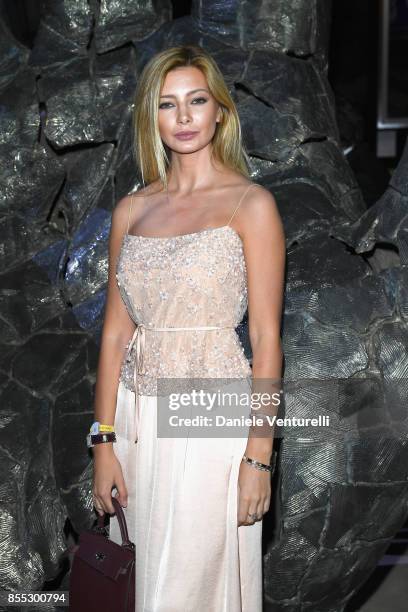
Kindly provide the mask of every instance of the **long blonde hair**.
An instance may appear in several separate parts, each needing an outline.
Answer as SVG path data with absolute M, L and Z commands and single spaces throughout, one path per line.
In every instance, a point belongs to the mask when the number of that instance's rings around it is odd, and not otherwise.
M 161 90 L 167 73 L 173 69 L 186 66 L 194 66 L 200 69 L 206 77 L 209 89 L 221 108 L 222 116 L 217 126 L 212 142 L 212 154 L 214 159 L 248 177 L 250 176 L 250 162 L 242 142 L 242 135 L 239 117 L 234 101 L 230 95 L 221 71 L 212 57 L 201 47 L 193 45 L 172 47 L 154 55 L 145 66 L 141 74 L 136 91 L 133 118 L 134 152 L 144 186 L 160 178 L 163 185 L 167 189 L 167 172 L 170 165 L 169 150 L 161 139 L 158 124 L 158 111 Z

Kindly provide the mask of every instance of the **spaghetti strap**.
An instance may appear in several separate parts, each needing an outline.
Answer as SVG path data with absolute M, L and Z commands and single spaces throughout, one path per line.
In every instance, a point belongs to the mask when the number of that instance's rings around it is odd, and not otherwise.
M 244 192 L 241 197 L 227 224 L 227 226 L 229 226 L 234 216 L 245 196 L 251 187 L 255 186 L 259 186 L 258 185 L 257 183 L 250 183 L 250 184 Z
M 133 200 L 133 195 L 131 195 L 129 207 L 128 218 L 126 234 L 130 233 L 129 232 L 129 225 L 131 212 L 132 208 Z

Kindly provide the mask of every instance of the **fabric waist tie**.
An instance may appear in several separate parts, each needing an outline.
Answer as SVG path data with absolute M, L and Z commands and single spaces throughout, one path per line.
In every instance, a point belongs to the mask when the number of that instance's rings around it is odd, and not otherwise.
M 134 436 L 135 444 L 138 440 L 139 410 L 139 398 L 137 382 L 137 374 L 144 374 L 144 360 L 145 338 L 145 329 L 156 331 L 175 331 L 196 330 L 201 331 L 223 329 L 235 329 L 238 325 L 218 326 L 205 326 L 183 327 L 160 327 L 148 326 L 142 323 L 137 325 L 128 347 L 126 358 L 130 360 L 130 354 L 134 344 L 136 347 L 135 363 L 133 375 L 135 400 L 135 425 Z

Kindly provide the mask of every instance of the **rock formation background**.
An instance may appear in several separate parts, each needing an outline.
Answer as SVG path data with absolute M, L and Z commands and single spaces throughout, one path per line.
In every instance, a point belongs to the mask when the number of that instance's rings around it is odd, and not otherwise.
M 407 403 L 408 340 L 407 259 L 408 149 L 384 194 L 368 208 L 341 147 L 333 92 L 327 78 L 331 4 L 328 0 L 214 1 L 192 0 L 191 14 L 175 19 L 175 4 L 167 0 L 46 0 L 32 50 L 15 40 L 3 19 L 0 24 L 1 287 L 1 422 L 0 587 L 13 590 L 37 589 L 58 575 L 67 532 L 89 528 L 94 519 L 91 491 L 92 460 L 84 441 L 93 415 L 93 393 L 107 277 L 107 244 L 112 210 L 119 199 L 140 183 L 132 156 L 131 123 L 133 95 L 141 69 L 153 53 L 169 46 L 196 42 L 211 52 L 223 71 L 241 118 L 246 148 L 251 156 L 253 179 L 274 192 L 284 223 L 287 240 L 288 266 L 282 334 L 285 354 L 286 416 L 331 415 L 331 432 L 300 435 L 288 428 L 276 443 L 280 455 L 273 485 L 275 507 L 265 522 L 264 555 L 266 601 L 271 612 L 342 611 L 352 594 L 365 581 L 407 515 L 408 498 Z M 250 358 L 246 318 L 238 331 Z

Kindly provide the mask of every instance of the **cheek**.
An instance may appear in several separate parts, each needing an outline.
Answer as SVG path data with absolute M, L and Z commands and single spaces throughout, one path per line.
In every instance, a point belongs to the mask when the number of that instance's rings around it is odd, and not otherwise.
M 158 123 L 159 129 L 160 131 L 164 131 L 169 128 L 168 127 L 169 123 L 168 118 L 165 113 L 159 113 L 158 118 Z
M 197 125 L 200 125 L 201 127 L 211 129 L 216 121 L 216 112 L 211 108 L 202 108 L 196 112 L 196 117 L 195 117 Z

